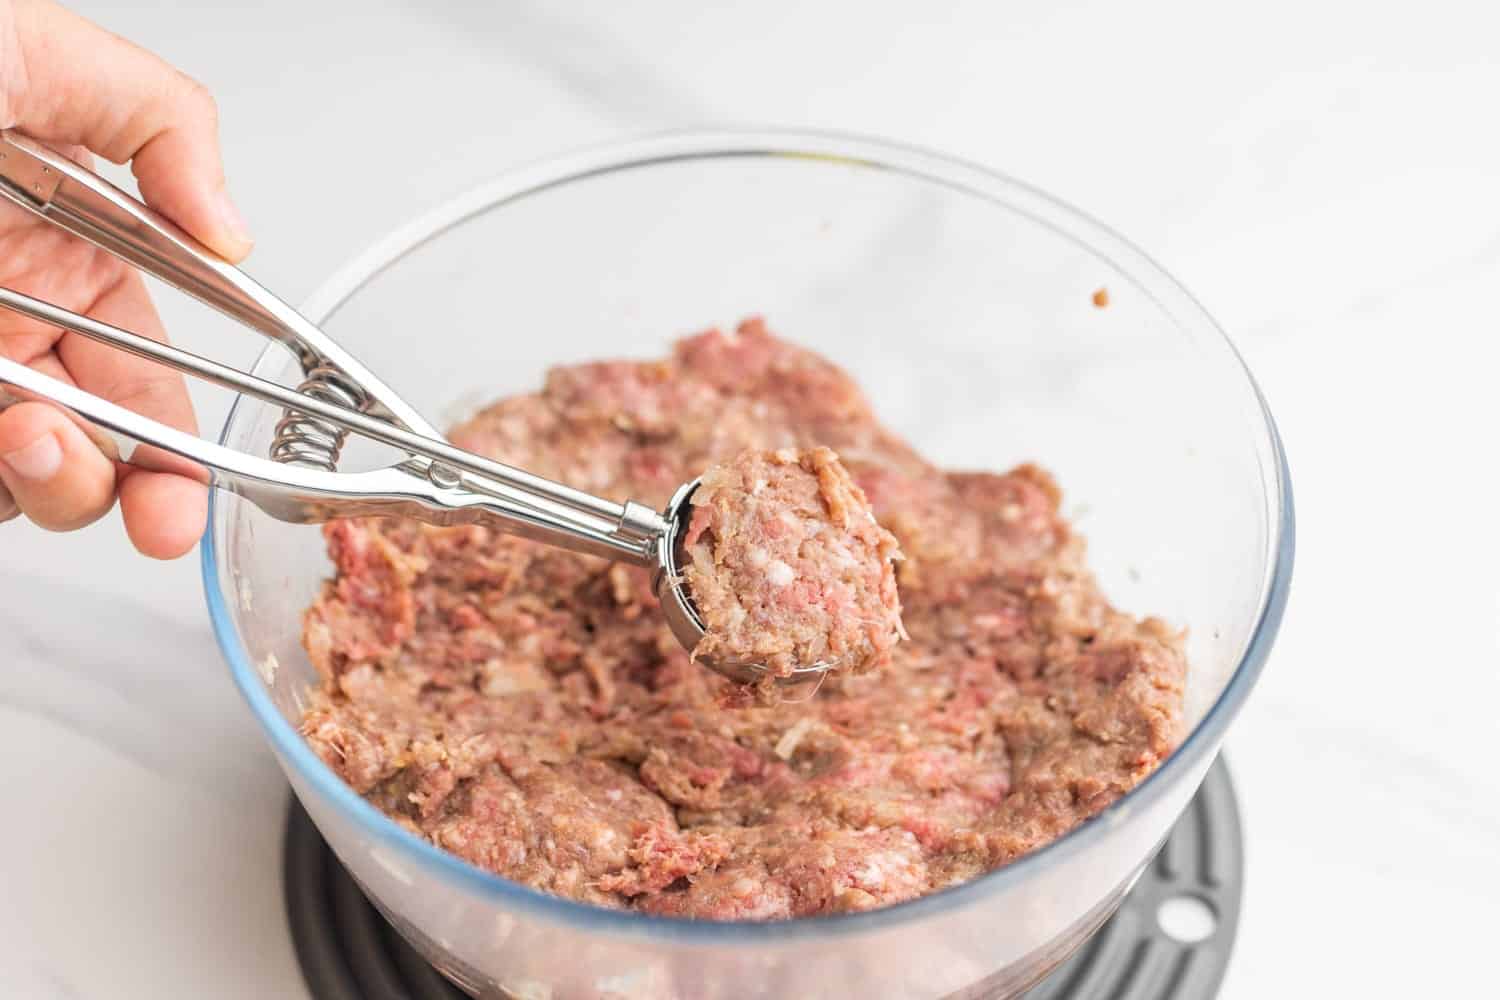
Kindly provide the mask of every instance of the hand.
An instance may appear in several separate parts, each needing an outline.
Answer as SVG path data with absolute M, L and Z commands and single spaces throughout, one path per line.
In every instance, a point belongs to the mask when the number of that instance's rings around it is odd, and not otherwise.
M 237 262 L 248 254 L 252 243 L 227 194 L 218 144 L 216 105 L 206 90 L 161 60 L 47 0 L 0 0 L 0 126 L 17 129 L 88 164 L 90 152 L 120 164 L 129 161 L 143 199 L 227 259 Z M 128 535 L 140 553 L 172 559 L 192 549 L 206 519 L 206 487 L 189 476 L 130 468 L 111 461 L 67 415 L 46 403 L 21 402 L 0 411 L 0 522 L 22 513 L 44 528 L 63 532 L 83 527 L 107 513 L 118 495 Z M 160 341 L 166 337 L 141 277 L 129 266 L 9 204 L 0 205 L 0 284 Z M 0 354 L 172 426 L 197 433 L 183 379 L 171 370 L 6 312 L 0 316 Z

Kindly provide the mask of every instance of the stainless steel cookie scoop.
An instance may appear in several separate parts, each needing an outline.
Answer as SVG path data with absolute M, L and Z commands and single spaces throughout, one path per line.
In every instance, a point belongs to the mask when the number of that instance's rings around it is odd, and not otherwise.
M 206 484 L 242 496 L 274 518 L 295 523 L 317 523 L 350 516 L 401 516 L 439 525 L 480 523 L 542 543 L 647 568 L 673 636 L 692 652 L 703 639 L 704 627 L 679 571 L 679 539 L 688 521 L 696 480 L 681 487 L 661 513 L 635 501 L 616 503 L 454 447 L 418 412 L 301 314 L 145 205 L 72 160 L 15 132 L 0 131 L 0 196 L 205 303 L 283 345 L 298 359 L 305 379 L 295 390 L 1 287 L 1 307 L 283 408 L 267 457 L 249 455 L 169 427 L 0 356 L 0 388 L 15 400 L 44 400 L 63 407 L 107 435 L 119 461 L 160 470 L 167 455 L 194 464 Z M 361 472 L 338 472 L 342 448 L 351 434 L 394 448 L 401 457 L 384 468 Z M 769 672 L 758 663 L 699 661 L 737 683 L 761 682 Z M 820 677 L 832 665 L 820 662 L 775 679 L 780 683 L 799 683 Z

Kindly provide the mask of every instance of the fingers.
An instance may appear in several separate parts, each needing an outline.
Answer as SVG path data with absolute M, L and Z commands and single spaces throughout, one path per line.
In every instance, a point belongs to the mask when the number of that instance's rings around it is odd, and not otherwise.
M 154 469 L 173 470 L 177 475 L 133 469 L 123 470 L 119 488 L 122 509 L 128 534 L 141 553 L 157 558 L 174 558 L 190 550 L 202 532 L 206 518 L 207 496 L 202 470 L 183 460 L 158 452 L 140 453 L 137 461 L 149 460 Z M 197 434 L 197 427 L 183 378 L 170 369 L 80 337 L 67 336 L 55 348 L 71 376 L 82 389 L 184 432 Z M 96 319 L 159 340 L 167 339 L 141 278 L 128 272 L 100 296 L 89 311 Z
M 0 482 L 0 525 L 19 516 L 20 509 L 9 491 Z M 0 412 L 17 401 L 6 389 L 0 386 Z
M 190 99 L 205 126 L 166 129 L 144 144 L 134 156 L 131 166 L 144 200 L 170 218 L 226 259 L 237 263 L 247 256 L 254 245 L 247 226 L 227 193 L 217 137 L 217 113 L 212 99 L 202 90 L 193 91 L 204 96 Z
M 15 4 L 15 28 L 25 80 L 6 86 L 12 125 L 42 141 L 79 144 L 119 164 L 130 160 L 144 199 L 222 256 L 237 262 L 249 253 L 253 241 L 227 194 L 219 146 L 217 112 L 213 99 L 204 88 L 153 55 L 47 0 L 29 0 Z
M 207 517 L 207 491 L 201 484 L 178 475 L 134 470 L 119 486 L 119 496 L 128 536 L 138 551 L 149 557 L 160 559 L 175 559 L 189 552 L 201 536 Z
M 113 506 L 116 486 L 115 467 L 72 420 L 47 403 L 17 403 L 0 414 L 0 522 L 23 512 L 36 524 L 51 531 L 74 531 L 97 520 Z M 193 549 L 206 519 L 207 493 L 201 484 L 181 475 L 136 470 L 120 483 L 119 495 L 129 537 L 141 554 L 160 559 L 174 559 Z
M 48 404 L 28 402 L 17 404 L 0 413 L 0 481 L 21 510 L 37 525 L 52 531 L 69 531 L 84 527 L 105 514 L 113 505 L 115 493 L 115 466 L 65 414 Z
M 120 164 L 130 160 L 144 200 L 220 254 L 236 262 L 250 252 L 250 239 L 225 190 L 215 103 L 203 88 L 156 57 L 46 0 L 13 0 L 8 4 L 13 38 L 0 67 L 0 127 L 14 127 L 56 147 L 81 146 Z M 166 558 L 186 553 L 201 532 L 207 505 L 201 470 L 186 463 L 154 463 L 151 471 L 114 465 L 64 413 L 43 404 L 24 403 L 0 414 L 0 521 L 15 507 L 44 527 L 63 531 L 90 523 L 109 509 L 118 488 L 129 537 L 144 554 Z M 45 355 L 48 345 L 11 344 L 36 366 L 55 365 L 83 389 L 186 432 L 197 433 L 182 377 L 146 362 L 77 337 L 65 336 Z M 139 276 L 125 272 L 92 286 L 102 290 L 87 311 L 99 319 L 164 341 L 164 333 Z M 77 276 L 54 258 L 47 269 Z M 137 459 L 163 457 L 142 449 Z
M 174 370 L 101 343 L 72 335 L 63 337 L 53 348 L 71 377 L 81 389 L 187 433 L 197 433 L 196 422 L 182 376 Z M 89 315 L 103 322 L 164 343 L 167 337 L 140 275 L 122 269 L 117 279 L 90 304 Z

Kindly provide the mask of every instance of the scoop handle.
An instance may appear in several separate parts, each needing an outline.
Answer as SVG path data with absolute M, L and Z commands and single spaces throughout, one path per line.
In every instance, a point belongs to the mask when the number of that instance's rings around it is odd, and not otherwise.
M 164 216 L 71 159 L 14 131 L 0 131 L 0 194 L 58 226 L 289 347 L 305 362 L 311 359 L 311 348 L 302 344 L 291 309 Z
M 70 158 L 14 130 L 0 130 L 0 196 L 280 343 L 294 354 L 306 373 L 324 364 L 345 372 L 367 398 L 362 411 L 392 420 L 427 438 L 442 438 L 438 430 L 298 311 L 149 206 Z

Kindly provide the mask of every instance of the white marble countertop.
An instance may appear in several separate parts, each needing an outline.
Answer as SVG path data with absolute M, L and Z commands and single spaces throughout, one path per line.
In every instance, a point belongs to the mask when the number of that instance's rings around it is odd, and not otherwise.
M 665 4 L 398 2 L 163 4 L 92 0 L 83 12 L 173 60 L 218 92 L 232 185 L 260 241 L 250 269 L 293 301 L 392 225 L 509 166 L 573 147 L 679 124 L 756 122 L 863 130 L 966 155 L 1049 189 L 1126 233 L 1186 283 L 1230 331 L 1260 379 L 1287 440 L 1297 494 L 1300 550 L 1290 613 L 1264 682 L 1228 742 L 1247 824 L 1249 887 L 1225 1000 L 1283 996 L 1457 996 L 1484 993 L 1500 877 L 1500 786 L 1494 761 L 1500 699 L 1500 560 L 1496 295 L 1500 277 L 1500 130 L 1494 126 L 1500 8 L 1473 0 L 1420 6 L 1278 0 L 1234 7 L 1177 0 L 929 3 L 919 25 L 866 3 Z M 10 762 L 0 783 L 10 821 L 0 825 L 0 994 L 21 997 L 305 996 L 282 918 L 278 858 L 286 787 L 214 649 L 194 559 L 163 566 L 132 559 L 114 518 L 75 537 L 49 537 L 19 523 L 0 528 L 0 751 Z M 172 299 L 163 306 L 175 337 L 188 346 L 248 362 L 256 345 Z M 203 426 L 218 427 L 225 400 L 202 394 Z M 320 164 L 358 168 L 354 177 L 326 183 Z

